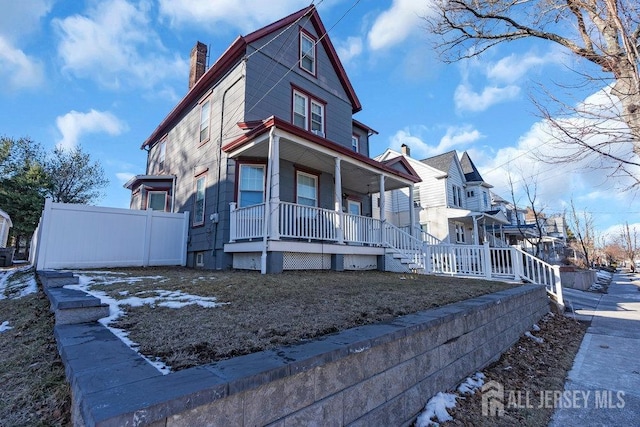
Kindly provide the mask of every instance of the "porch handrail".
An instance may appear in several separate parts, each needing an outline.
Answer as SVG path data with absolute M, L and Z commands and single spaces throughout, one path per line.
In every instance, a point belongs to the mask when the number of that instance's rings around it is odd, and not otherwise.
M 406 256 L 411 258 L 412 262 L 421 269 L 425 269 L 426 265 L 425 263 L 424 242 L 414 237 L 386 221 L 382 221 L 382 240 L 385 245 L 402 253 Z
M 563 305 L 563 298 L 562 289 L 559 266 L 552 265 L 517 247 L 513 246 L 513 250 L 521 255 L 515 258 L 522 262 L 516 264 L 516 275 L 521 277 L 526 280 L 533 283 L 544 285 L 549 293 L 555 298 L 557 303 Z

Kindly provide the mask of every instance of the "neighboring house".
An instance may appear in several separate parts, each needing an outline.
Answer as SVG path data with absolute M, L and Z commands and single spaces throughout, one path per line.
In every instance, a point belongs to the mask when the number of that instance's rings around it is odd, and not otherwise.
M 384 196 L 386 209 L 384 216 L 400 227 L 419 226 L 432 243 L 434 238 L 441 242 L 463 244 L 480 244 L 487 241 L 491 244 L 496 244 L 494 236 L 484 231 L 488 228 L 498 229 L 500 225 L 509 223 L 501 210 L 492 208 L 490 194 L 491 185 L 485 182 L 466 152 L 459 158 L 454 150 L 441 155 L 421 160 L 411 159 L 409 147 L 403 144 L 401 153 L 389 149 L 375 159 L 387 163 L 402 158 L 412 167 L 421 178 L 421 182 L 416 184 L 411 196 L 407 188 L 386 192 Z M 416 212 L 413 216 L 417 222 L 410 222 L 411 205 Z M 379 217 L 382 213 L 379 209 L 373 216 Z M 374 198 L 374 205 L 378 204 L 378 194 Z
M 523 209 L 517 208 L 511 203 L 494 193 L 491 193 L 492 206 L 496 209 L 501 210 L 510 222 L 499 227 L 493 231 L 511 245 L 518 245 L 528 252 L 535 253 L 535 245 L 539 245 L 539 257 L 545 260 L 559 263 L 564 256 L 567 240 L 565 218 L 561 215 L 555 215 L 548 217 L 542 213 L 538 213 L 538 221 L 540 225 L 536 225 L 536 217 L 530 208 Z
M 369 138 L 377 132 L 352 117 L 362 108 L 316 9 L 312 5 L 252 33 L 237 38 L 209 69 L 205 69 L 207 47 L 200 42 L 192 50 L 188 92 L 141 146 L 149 153 L 146 173 L 132 178 L 124 187 L 131 190 L 131 209 L 156 209 L 175 212 L 190 211 L 191 221 L 187 265 L 218 269 L 237 268 L 276 272 L 291 269 L 384 269 L 388 250 L 384 240 L 397 230 L 383 230 L 384 222 L 372 218 L 371 193 L 410 187 L 421 180 L 406 161 L 390 165 L 369 158 Z
M 4 211 L 0 209 L 0 248 L 5 248 L 7 244 L 8 240 L 9 230 L 13 225 L 10 216 Z

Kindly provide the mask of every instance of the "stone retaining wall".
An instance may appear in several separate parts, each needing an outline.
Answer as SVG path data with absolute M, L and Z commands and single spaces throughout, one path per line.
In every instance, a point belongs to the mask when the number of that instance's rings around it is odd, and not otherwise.
M 357 426 L 386 425 L 408 425 L 422 409 L 429 398 L 438 392 L 452 389 L 466 377 L 496 359 L 550 309 L 544 286 L 526 285 L 439 308 L 401 317 L 391 322 L 354 328 L 302 344 L 256 353 L 166 375 L 160 374 L 132 351 L 127 351 L 107 329 L 96 323 L 55 326 L 58 345 L 72 386 L 74 424 L 96 426 L 151 425 L 155 427 L 207 425 L 232 426 L 346 425 Z

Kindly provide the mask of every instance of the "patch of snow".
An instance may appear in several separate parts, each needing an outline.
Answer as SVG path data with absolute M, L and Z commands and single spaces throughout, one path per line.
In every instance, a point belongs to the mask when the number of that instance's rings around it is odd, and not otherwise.
M 228 303 L 217 302 L 216 298 L 188 294 L 181 291 L 156 290 L 142 291 L 132 295 L 126 289 L 117 293 L 127 298 L 117 299 L 110 296 L 105 292 L 97 289 L 92 289 L 92 285 L 133 284 L 148 279 L 158 280 L 159 283 L 168 280 L 162 276 L 122 277 L 123 273 L 114 273 L 99 271 L 92 275 L 89 271 L 75 272 L 80 282 L 76 285 L 65 285 L 66 288 L 80 290 L 98 298 L 109 307 L 109 316 L 98 320 L 134 351 L 138 351 L 139 345 L 130 339 L 127 331 L 109 325 L 124 314 L 123 306 L 138 307 L 145 305 L 171 308 L 176 309 L 191 305 L 198 305 L 205 308 L 214 308 Z M 140 355 L 163 374 L 171 373 L 171 369 L 159 360 Z M 109 277 L 110 274 L 121 276 L 119 277 Z
M 11 330 L 12 328 L 13 327 L 9 326 L 9 321 L 5 321 L 0 324 L 0 333 L 3 332 L 8 331 L 6 330 Z
M 456 400 L 458 396 L 454 394 L 440 392 L 430 399 L 427 403 L 424 410 L 416 420 L 416 427 L 422 427 L 439 426 L 439 423 L 453 420 L 453 419 L 446 410 L 456 407 Z
M 466 378 L 466 380 L 458 386 L 457 390 L 460 394 L 465 395 L 470 395 L 475 394 L 476 390 L 480 388 L 484 385 L 485 376 L 482 372 L 478 372 L 470 377 Z
M 16 282 L 10 280 L 11 277 L 17 273 L 23 273 L 33 268 L 28 264 L 18 268 L 4 269 L 0 270 L 0 300 L 8 298 L 6 293 L 15 293 L 9 298 L 14 299 L 18 299 L 37 292 L 37 284 L 35 276 L 35 273 L 31 274 L 25 274 L 21 280 Z M 12 292 L 10 288 L 20 289 L 19 293 L 17 292 Z
M 532 331 L 537 332 L 541 330 L 539 326 L 540 325 L 534 324 L 533 323 L 532 330 Z
M 531 334 L 532 333 L 528 331 L 523 334 L 537 343 L 540 344 L 544 342 L 544 339 L 539 337 L 535 337 L 535 336 Z

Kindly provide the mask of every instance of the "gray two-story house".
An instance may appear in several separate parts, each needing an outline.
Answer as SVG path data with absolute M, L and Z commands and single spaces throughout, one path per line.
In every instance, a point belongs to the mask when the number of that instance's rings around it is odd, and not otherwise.
M 217 269 L 237 268 L 275 272 L 297 269 L 385 269 L 390 256 L 408 246 L 404 235 L 381 218 L 372 219 L 371 193 L 411 187 L 421 180 L 406 161 L 389 164 L 369 158 L 369 138 L 377 132 L 352 117 L 362 108 L 316 9 L 313 5 L 238 39 L 206 70 L 207 47 L 200 42 L 192 49 L 188 92 L 144 142 L 141 147 L 148 151 L 147 171 L 124 184 L 131 192 L 131 208 L 178 212 L 189 211 L 191 217 L 187 265 Z

